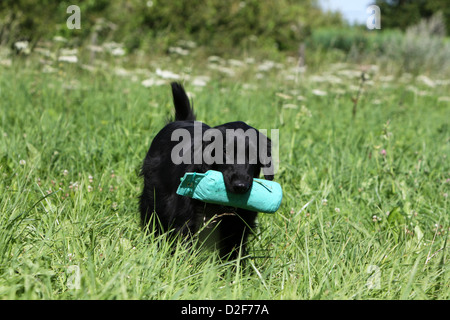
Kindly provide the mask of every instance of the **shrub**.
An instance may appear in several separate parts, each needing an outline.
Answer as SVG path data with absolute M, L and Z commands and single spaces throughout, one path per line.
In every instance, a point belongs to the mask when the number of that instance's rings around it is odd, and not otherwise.
M 36 41 L 42 38 L 51 38 L 56 35 L 80 39 L 87 42 L 95 31 L 97 35 L 119 42 L 124 42 L 129 50 L 155 43 L 166 48 L 171 43 L 180 39 L 193 40 L 199 44 L 220 49 L 241 46 L 246 44 L 276 47 L 281 50 L 296 50 L 300 42 L 309 35 L 311 29 L 321 25 L 329 26 L 342 23 L 340 15 L 335 13 L 323 13 L 316 4 L 316 0 L 281 0 L 277 1 L 265 0 L 231 0 L 226 2 L 219 0 L 201 0 L 197 1 L 183 0 L 164 1 L 160 0 L 126 0 L 110 1 L 78 0 L 77 4 L 81 10 L 81 30 L 68 30 L 65 24 L 68 17 L 66 9 L 72 2 L 43 0 L 38 4 L 31 0 L 3 0 L 0 4 L 0 21 L 4 22 L 4 30 L 21 31 L 19 32 L 9 32 L 8 39 L 3 41 L 10 43 L 20 40 Z M 103 33 L 99 34 L 99 27 L 103 22 L 112 28 L 102 28 Z M 0 32 L 0 44 L 2 35 Z
M 383 44 L 383 51 L 386 59 L 396 62 L 404 71 L 412 73 L 439 73 L 444 74 L 450 71 L 450 43 L 446 42 L 444 37 L 445 33 L 445 24 L 441 15 L 437 14 L 428 20 L 423 20 L 417 24 L 408 28 L 402 37 L 394 37 L 386 38 Z
M 445 38 L 445 23 L 442 15 L 438 13 L 429 19 L 421 21 L 417 24 L 410 27 L 404 32 L 397 30 L 377 30 L 369 31 L 359 27 L 349 28 L 319 29 L 314 31 L 307 41 L 312 50 L 333 52 L 335 50 L 339 50 L 346 54 L 346 60 L 359 63 L 363 62 L 372 63 L 396 69 L 390 71 L 401 71 L 415 74 L 424 73 L 447 74 L 450 70 L 450 44 Z

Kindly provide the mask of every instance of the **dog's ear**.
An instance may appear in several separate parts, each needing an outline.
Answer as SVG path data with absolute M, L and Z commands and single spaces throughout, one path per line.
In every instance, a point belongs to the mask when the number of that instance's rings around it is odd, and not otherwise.
M 271 150 L 272 144 L 270 139 L 263 134 L 259 133 L 258 146 L 258 163 L 262 170 L 263 175 L 266 180 L 274 180 L 274 167 Z

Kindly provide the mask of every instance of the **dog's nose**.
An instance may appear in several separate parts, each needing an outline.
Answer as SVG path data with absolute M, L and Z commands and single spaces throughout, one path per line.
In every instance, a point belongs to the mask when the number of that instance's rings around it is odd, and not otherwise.
M 233 183 L 233 191 L 236 193 L 241 194 L 246 193 L 249 189 L 250 186 L 240 181 L 236 181 L 238 182 Z

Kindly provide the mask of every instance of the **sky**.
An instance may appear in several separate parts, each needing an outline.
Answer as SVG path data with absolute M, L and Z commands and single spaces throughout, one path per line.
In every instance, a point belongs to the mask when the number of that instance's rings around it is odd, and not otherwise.
M 336 11 L 340 11 L 348 22 L 352 23 L 356 22 L 364 24 L 369 16 L 366 12 L 366 8 L 371 4 L 375 2 L 374 0 L 319 0 L 321 7 L 325 10 Z

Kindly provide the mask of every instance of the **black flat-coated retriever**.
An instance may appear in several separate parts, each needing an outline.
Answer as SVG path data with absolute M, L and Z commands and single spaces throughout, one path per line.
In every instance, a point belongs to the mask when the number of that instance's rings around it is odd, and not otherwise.
M 195 115 L 181 83 L 171 83 L 175 111 L 175 119 L 167 124 L 155 137 L 144 160 L 141 171 L 144 181 L 144 186 L 140 201 L 141 219 L 143 226 L 158 233 L 171 232 L 189 239 L 194 235 L 199 234 L 201 239 L 219 249 L 221 258 L 237 259 L 240 249 L 244 251 L 246 240 L 255 224 L 257 212 L 236 208 L 205 203 L 176 193 L 180 180 L 186 172 L 204 173 L 209 170 L 222 171 L 227 192 L 244 194 L 252 187 L 253 178 L 259 177 L 262 168 L 265 179 L 273 180 L 273 166 L 271 156 L 271 140 L 257 130 L 241 121 L 231 122 L 211 128 L 207 124 L 195 121 Z

